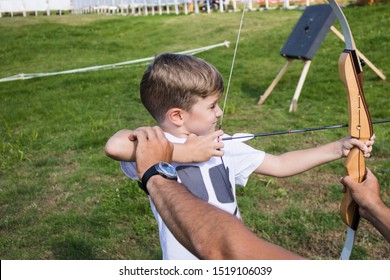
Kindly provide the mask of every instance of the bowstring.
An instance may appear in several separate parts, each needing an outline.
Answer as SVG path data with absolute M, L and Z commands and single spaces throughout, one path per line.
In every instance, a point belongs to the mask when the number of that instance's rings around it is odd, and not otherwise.
M 247 5 L 247 1 L 249 0 L 245 0 L 244 3 L 244 5 L 241 16 L 239 27 L 237 35 L 235 47 L 233 55 L 232 62 L 229 75 L 228 82 L 224 99 L 222 113 L 220 120 L 219 129 L 221 129 L 225 112 L 227 102 L 227 98 L 229 93 L 231 83 L 233 72 L 235 62 L 238 48 L 241 32 L 244 19 L 245 10 Z
M 223 119 L 227 102 L 227 99 L 230 87 L 236 56 L 241 33 L 243 23 L 245 11 L 247 3 L 248 0 L 244 0 L 244 5 L 242 11 L 239 27 L 237 35 L 235 47 L 233 55 L 232 62 L 229 75 L 228 82 L 225 94 L 223 105 L 222 114 L 220 119 L 219 128 L 220 130 L 222 127 Z M 231 189 L 231 184 L 229 178 L 229 174 L 222 156 L 221 155 L 221 160 L 223 167 L 222 167 L 225 172 L 224 173 L 218 168 L 224 181 L 226 185 L 226 187 L 230 186 Z M 237 205 L 235 210 L 232 214 L 236 216 L 238 211 Z M 226 182 L 225 177 L 225 175 L 227 180 Z

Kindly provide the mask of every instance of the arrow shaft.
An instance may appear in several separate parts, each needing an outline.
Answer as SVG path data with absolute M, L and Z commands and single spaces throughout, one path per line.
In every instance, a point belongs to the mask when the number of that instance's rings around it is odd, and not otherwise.
M 250 134 L 241 136 L 233 137 L 235 136 L 230 137 L 222 138 L 223 141 L 230 140 L 248 138 L 252 138 L 270 136 L 287 134 L 302 133 L 306 132 L 324 130 L 328 129 L 332 129 L 348 127 L 350 125 L 346 124 L 341 124 L 337 125 L 334 125 L 317 127 L 309 128 L 298 129 L 283 131 L 268 132 L 264 133 Z M 372 122 L 372 124 L 379 124 L 386 123 L 390 122 L 390 120 L 380 120 L 378 121 Z

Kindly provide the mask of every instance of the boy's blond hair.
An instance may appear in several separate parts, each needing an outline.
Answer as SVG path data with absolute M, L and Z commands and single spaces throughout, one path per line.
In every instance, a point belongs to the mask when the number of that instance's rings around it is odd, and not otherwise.
M 165 53 L 157 56 L 144 73 L 140 85 L 140 93 L 142 102 L 151 115 L 160 123 L 164 121 L 166 112 L 172 108 L 179 108 L 189 112 L 198 98 L 205 98 L 209 96 L 222 95 L 224 90 L 223 79 L 221 75 L 214 66 L 201 59 L 188 55 Z

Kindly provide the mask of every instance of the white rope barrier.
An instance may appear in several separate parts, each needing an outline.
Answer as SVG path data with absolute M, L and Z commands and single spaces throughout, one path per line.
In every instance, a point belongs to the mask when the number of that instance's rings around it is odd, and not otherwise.
M 19 80 L 23 80 L 41 77 L 45 77 L 57 75 L 77 73 L 81 73 L 89 71 L 105 70 L 109 69 L 120 68 L 133 64 L 142 63 L 151 61 L 156 57 L 152 56 L 154 57 L 150 57 L 139 59 L 123 62 L 113 64 L 109 64 L 89 67 L 82 68 L 48 73 L 35 73 L 31 74 L 21 73 L 13 76 L 2 78 L 0 79 L 0 83 L 5 82 Z M 223 46 L 229 47 L 229 41 L 225 41 L 225 42 L 208 46 L 190 50 L 179 52 L 176 53 L 181 54 L 189 54 L 194 55 L 198 53 L 203 52 L 215 48 Z

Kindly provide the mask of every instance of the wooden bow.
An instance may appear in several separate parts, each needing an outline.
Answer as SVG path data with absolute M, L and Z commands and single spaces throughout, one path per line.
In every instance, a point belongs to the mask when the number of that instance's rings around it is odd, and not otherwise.
M 329 0 L 329 3 L 332 7 L 338 19 L 344 34 L 346 44 L 346 48 L 341 54 L 339 60 L 339 74 L 347 92 L 349 119 L 349 135 L 360 140 L 365 141 L 369 140 L 373 134 L 372 122 L 364 95 L 363 91 L 362 80 L 363 71 L 358 57 L 356 53 L 356 47 L 348 24 L 345 17 L 338 4 L 333 0 Z M 348 235 L 353 234 L 352 241 L 347 235 L 347 241 L 342 254 L 341 259 L 348 259 L 352 249 L 353 245 L 355 231 L 357 230 L 360 218 L 358 207 L 352 198 L 348 189 L 341 202 L 340 209 L 340 215 L 345 224 L 349 227 Z M 355 146 L 349 153 L 345 165 L 347 174 L 352 177 L 355 181 L 360 183 L 365 179 L 366 171 L 365 161 L 363 152 Z
M 360 140 L 365 141 L 369 140 L 373 134 L 372 122 L 370 116 L 364 96 L 362 85 L 362 73 L 355 51 L 346 50 L 340 55 L 339 66 L 340 77 L 344 84 L 347 92 L 349 113 L 349 135 Z M 364 153 L 355 146 L 350 152 L 345 163 L 345 167 L 348 175 L 352 177 L 356 181 L 360 183 L 365 179 L 366 172 L 365 161 L 363 154 Z M 346 224 L 355 230 L 357 229 L 359 217 L 356 204 L 352 199 L 348 189 L 341 203 L 340 210 L 341 217 Z

